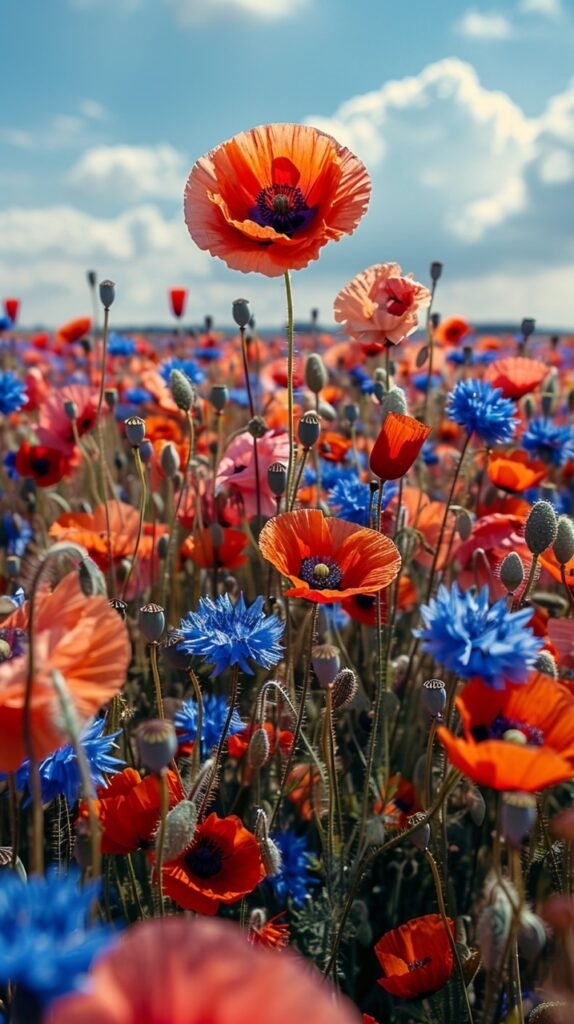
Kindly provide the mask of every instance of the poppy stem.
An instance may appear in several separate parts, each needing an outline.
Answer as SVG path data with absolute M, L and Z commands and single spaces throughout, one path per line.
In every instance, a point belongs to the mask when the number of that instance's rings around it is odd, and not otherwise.
M 535 553 L 532 558 L 528 577 L 526 586 L 523 593 L 520 603 L 521 608 L 525 605 L 527 601 L 534 583 L 535 579 L 539 556 Z
M 166 821 L 169 805 L 169 794 L 166 769 L 163 769 L 159 775 L 160 797 L 160 824 L 156 844 L 156 875 L 157 889 L 158 911 L 159 917 L 164 917 L 163 878 L 163 858 L 166 827 Z
M 290 276 L 287 270 L 284 275 L 287 305 L 287 329 L 288 351 L 287 355 L 288 361 L 287 374 L 288 410 L 289 453 L 286 488 L 286 508 L 288 509 L 290 500 L 292 476 L 294 468 L 294 405 L 293 382 L 294 346 L 294 319 L 293 300 Z
M 199 770 L 201 758 L 201 740 L 203 721 L 203 702 L 201 689 L 195 672 L 190 668 L 188 671 L 188 676 L 192 685 L 197 705 L 196 738 L 193 747 L 191 761 L 191 766 L 192 784 L 195 779 Z
M 225 744 L 231 724 L 234 711 L 236 706 L 239 686 L 239 664 L 234 664 L 232 668 L 232 678 L 230 699 L 228 711 L 223 730 L 220 736 L 213 763 L 213 767 L 209 778 L 198 814 L 198 822 L 202 821 L 210 800 L 212 790 L 218 774 Z
M 243 366 L 251 420 L 255 419 L 255 409 L 248 366 L 246 338 L 245 326 L 240 326 L 240 335 Z M 256 498 L 257 521 L 260 527 L 261 513 L 260 477 L 257 438 L 252 435 L 253 439 L 254 466 L 255 472 Z
M 464 997 L 466 1013 L 469 1024 L 473 1024 L 473 1017 L 467 990 L 463 967 L 456 944 L 455 937 L 453 936 L 446 910 L 442 889 L 442 885 L 437 865 L 430 851 L 426 848 L 424 855 L 432 874 L 439 911 L 446 932 L 450 943 Z
M 135 462 L 141 488 L 140 495 L 140 502 L 138 528 L 133 554 L 123 587 L 123 592 L 122 596 L 124 601 L 126 600 L 127 589 L 136 563 L 143 530 L 143 525 L 147 496 L 147 488 L 144 468 L 138 447 L 133 449 Z
M 432 378 L 434 354 L 434 335 L 431 318 L 432 308 L 436 287 L 436 281 L 433 281 L 431 288 L 431 297 L 429 305 L 427 309 L 426 324 L 427 341 L 429 354 L 427 386 L 425 390 L 422 419 L 426 424 L 429 398 L 432 385 Z
M 432 596 L 435 576 L 437 569 L 440 552 L 445 532 L 451 505 L 467 451 L 471 439 L 471 435 L 467 434 L 453 477 L 449 494 L 446 502 L 444 514 L 438 536 L 431 569 L 426 597 L 427 604 Z
M 189 485 L 189 477 L 191 460 L 195 453 L 195 430 L 192 412 L 188 409 L 186 414 L 189 436 L 189 443 L 188 454 L 183 474 L 183 478 L 180 488 L 170 524 L 168 539 L 168 545 L 159 603 L 164 607 L 166 602 L 167 593 L 170 575 L 174 558 L 179 526 L 178 518 L 182 502 Z M 214 591 L 214 598 L 218 595 Z
M 303 473 L 310 448 L 304 448 L 303 451 L 302 456 L 299 460 L 297 468 L 296 477 L 293 488 L 290 506 L 290 511 L 292 511 L 296 501 L 296 497 L 300 486 Z
M 150 659 L 154 684 L 157 716 L 161 720 L 165 719 L 161 682 L 159 672 L 157 652 L 158 646 L 158 642 L 153 642 L 149 644 L 150 655 Z

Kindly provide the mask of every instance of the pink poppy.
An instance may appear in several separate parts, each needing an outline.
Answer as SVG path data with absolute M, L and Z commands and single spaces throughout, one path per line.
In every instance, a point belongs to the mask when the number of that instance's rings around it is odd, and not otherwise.
M 37 432 L 39 443 L 62 451 L 69 456 L 74 448 L 74 438 L 72 423 L 65 410 L 64 404 L 69 401 L 75 405 L 77 429 L 80 436 L 89 431 L 95 426 L 98 396 L 88 385 L 74 384 L 57 389 L 41 406 Z
M 413 275 L 402 276 L 401 267 L 395 263 L 373 265 L 360 273 L 340 291 L 335 300 L 335 319 L 344 325 L 349 333 L 363 344 L 383 348 L 386 342 L 398 344 L 415 331 L 418 325 L 418 311 L 430 303 L 430 291 L 414 279 Z
M 247 517 L 255 515 L 257 510 L 256 495 L 256 473 L 254 453 L 254 440 L 248 432 L 244 432 L 235 438 L 228 447 L 220 463 L 216 479 L 216 492 L 224 488 L 237 491 L 242 499 Z M 270 431 L 256 442 L 259 471 L 259 487 L 261 498 L 261 515 L 272 516 L 276 513 L 276 502 L 267 482 L 268 467 L 277 461 L 287 466 L 289 455 L 289 442 L 287 433 L 276 431 Z

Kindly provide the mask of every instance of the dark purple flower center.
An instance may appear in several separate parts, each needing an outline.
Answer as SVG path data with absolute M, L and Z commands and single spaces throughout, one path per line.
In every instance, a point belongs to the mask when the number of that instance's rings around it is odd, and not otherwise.
M 544 742 L 543 732 L 538 728 L 520 720 L 512 720 L 499 713 L 489 726 L 484 725 L 476 726 L 472 729 L 472 735 L 476 742 L 494 739 L 517 743 L 518 745 L 537 746 L 542 746 Z
M 279 185 L 275 183 L 260 190 L 256 198 L 256 205 L 248 210 L 249 218 L 264 227 L 271 227 L 279 233 L 285 234 L 290 237 L 297 231 L 307 226 L 314 219 L 319 206 L 309 208 L 301 191 L 298 187 L 283 183 Z
M 49 458 L 43 457 L 38 457 L 33 459 L 31 464 L 33 470 L 37 476 L 44 476 L 48 474 L 51 468 L 51 464 Z
M 221 849 L 215 841 L 207 837 L 199 840 L 187 853 L 184 858 L 186 866 L 190 872 L 203 879 L 211 878 L 220 872 L 223 862 L 223 854 Z
M 336 590 L 340 588 L 342 582 L 343 574 L 339 566 L 333 559 L 328 556 L 312 556 L 302 560 L 300 571 L 301 578 L 312 588 L 318 590 Z
M 427 955 L 424 958 L 413 961 L 407 964 L 409 972 L 415 971 L 424 967 L 431 963 L 431 957 Z

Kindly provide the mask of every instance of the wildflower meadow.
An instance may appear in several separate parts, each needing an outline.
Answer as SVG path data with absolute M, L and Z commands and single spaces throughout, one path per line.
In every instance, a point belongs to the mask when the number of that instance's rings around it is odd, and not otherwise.
M 331 297 L 338 331 L 322 329 L 319 311 L 298 308 L 297 289 L 309 263 L 360 228 L 372 194 L 368 169 L 348 147 L 309 125 L 271 124 L 243 132 L 199 158 L 181 187 L 188 243 L 227 265 L 239 296 L 228 311 L 233 330 L 223 332 L 201 309 L 201 296 L 176 281 L 167 293 L 164 331 L 127 331 L 115 319 L 123 282 L 106 279 L 106 267 L 86 271 L 86 314 L 45 332 L 19 329 L 26 296 L 6 297 L 0 327 L 0 1013 L 5 1024 L 421 1024 L 572 1024 L 574 1002 L 574 336 L 541 334 L 535 326 L 536 298 L 512 331 L 485 332 L 464 317 L 439 315 L 441 286 L 450 270 L 434 259 L 423 282 L 391 260 L 362 268 Z M 257 274 L 285 312 L 285 330 L 261 331 L 248 296 Z

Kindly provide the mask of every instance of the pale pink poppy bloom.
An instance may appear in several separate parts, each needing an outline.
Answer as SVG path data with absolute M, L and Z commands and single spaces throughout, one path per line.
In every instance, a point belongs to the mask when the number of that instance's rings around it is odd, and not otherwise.
M 256 470 L 254 454 L 254 440 L 248 432 L 244 432 L 235 438 L 228 447 L 219 465 L 216 480 L 216 491 L 224 490 L 239 492 L 248 518 L 257 513 L 256 495 L 257 491 Z M 277 461 L 287 466 L 289 458 L 289 441 L 287 433 L 273 430 L 266 433 L 257 443 L 257 453 L 259 473 L 259 490 L 261 502 L 261 515 L 272 516 L 276 513 L 276 502 L 267 482 L 268 467 Z
M 251 944 L 235 924 L 215 919 L 171 917 L 138 923 L 122 934 L 92 969 L 88 991 L 67 996 L 53 1004 L 46 1024 L 208 1024 L 291 1024 L 298 1020 L 307 1020 L 317 1024 L 360 1024 L 361 1016 L 350 1002 L 336 994 L 307 963 L 287 950 L 279 953 Z
M 75 384 L 57 389 L 41 406 L 37 433 L 39 443 L 62 451 L 69 455 L 73 452 L 75 442 L 71 419 L 65 410 L 65 402 L 72 402 L 75 408 L 77 430 L 80 437 L 95 427 L 98 399 L 98 394 L 87 385 Z M 103 405 L 102 414 L 108 408 Z
M 401 268 L 397 263 L 375 264 L 357 275 L 337 295 L 334 306 L 335 318 L 356 339 L 374 351 L 382 349 L 387 342 L 397 345 L 415 331 L 418 325 L 418 311 L 429 305 L 431 295 L 428 289 L 414 279 L 412 274 L 403 277 Z

